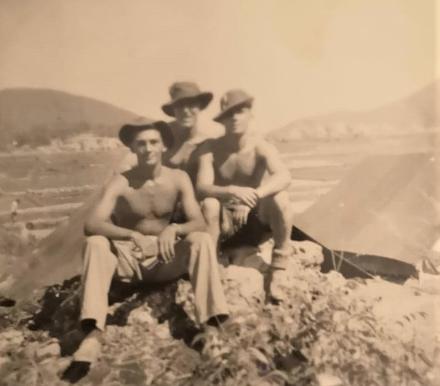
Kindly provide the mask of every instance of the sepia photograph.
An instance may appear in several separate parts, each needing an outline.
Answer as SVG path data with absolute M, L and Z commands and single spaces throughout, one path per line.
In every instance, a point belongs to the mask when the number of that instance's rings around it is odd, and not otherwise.
M 438 0 L 0 0 L 0 386 L 384 386 L 436 386 L 440 384 L 440 91 Z

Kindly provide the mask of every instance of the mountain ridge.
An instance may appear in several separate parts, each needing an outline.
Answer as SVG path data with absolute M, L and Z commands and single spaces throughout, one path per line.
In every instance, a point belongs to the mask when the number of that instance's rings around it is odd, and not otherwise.
M 116 136 L 118 127 L 123 123 L 134 118 L 138 115 L 130 111 L 96 99 L 67 92 L 50 89 L 18 87 L 20 88 L 9 88 L 0 90 L 0 138 L 3 145 L 14 143 L 20 145 L 27 144 L 31 146 L 49 143 L 52 138 L 63 138 L 80 133 L 90 132 L 98 136 Z
M 417 91 L 397 100 L 369 110 L 357 111 L 343 110 L 298 119 L 274 131 L 269 135 L 274 139 L 283 140 L 305 138 L 331 138 L 384 135 L 395 134 L 431 129 L 440 125 L 440 79 L 425 86 Z

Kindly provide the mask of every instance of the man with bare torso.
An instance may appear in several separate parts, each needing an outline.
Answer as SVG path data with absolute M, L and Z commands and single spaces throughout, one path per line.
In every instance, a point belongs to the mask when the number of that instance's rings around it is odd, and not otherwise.
M 107 185 L 85 225 L 87 237 L 85 250 L 82 283 L 81 324 L 88 334 L 74 356 L 74 363 L 92 363 L 99 353 L 100 341 L 105 325 L 108 306 L 108 292 L 113 276 L 123 281 L 153 283 L 168 282 L 188 272 L 193 288 L 197 320 L 201 324 L 215 324 L 227 317 L 228 311 L 219 275 L 216 252 L 210 236 L 203 232 L 206 226 L 188 175 L 183 171 L 162 166 L 162 154 L 172 145 L 173 137 L 166 122 L 156 122 L 143 118 L 131 124 L 123 126 L 119 134 L 120 139 L 137 156 L 137 164 L 128 171 L 115 175 Z M 181 202 L 187 221 L 181 224 L 170 224 L 175 205 Z
M 271 269 L 270 296 L 277 301 L 282 300 L 283 294 L 278 284 L 285 271 L 290 250 L 290 234 L 292 226 L 292 216 L 288 194 L 286 190 L 290 183 L 289 171 L 282 161 L 276 148 L 250 130 L 249 125 L 252 115 L 251 110 L 253 99 L 242 90 L 231 90 L 225 94 L 221 100 L 221 113 L 214 119 L 225 126 L 225 136 L 206 142 L 201 153 L 197 182 L 198 193 L 204 198 L 202 209 L 208 225 L 208 230 L 217 245 L 220 236 L 230 236 L 249 225 L 256 222 L 270 230 L 274 239 Z

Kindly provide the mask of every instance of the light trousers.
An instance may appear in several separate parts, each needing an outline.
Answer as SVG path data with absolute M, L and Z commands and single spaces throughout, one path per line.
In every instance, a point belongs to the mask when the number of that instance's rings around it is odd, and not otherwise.
M 82 278 L 82 289 L 81 320 L 90 319 L 95 320 L 97 328 L 104 331 L 108 308 L 108 295 L 111 283 L 114 276 L 124 281 L 137 281 L 142 280 L 145 284 L 167 282 L 178 278 L 188 272 L 194 293 L 197 322 L 204 323 L 216 316 L 228 315 L 228 309 L 221 282 L 215 248 L 209 234 L 202 232 L 195 232 L 175 243 L 175 258 L 169 263 L 160 263 L 149 269 L 141 265 L 138 260 L 133 257 L 130 262 L 130 252 L 133 247 L 132 241 L 120 242 L 113 243 L 104 236 L 93 236 L 87 237 L 85 245 Z

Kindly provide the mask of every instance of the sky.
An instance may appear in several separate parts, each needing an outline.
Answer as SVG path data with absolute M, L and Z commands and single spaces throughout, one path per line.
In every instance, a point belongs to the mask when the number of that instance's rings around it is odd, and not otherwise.
M 195 80 L 203 90 L 214 91 L 215 98 L 204 115 L 206 122 L 218 112 L 220 95 L 231 88 L 242 88 L 255 97 L 254 122 L 263 130 L 275 129 L 301 117 L 342 110 L 367 110 L 401 98 L 433 82 L 438 75 L 435 59 L 436 48 L 440 48 L 435 29 L 435 0 L 108 0 L 0 0 L 0 89 L 15 87 L 33 87 L 50 88 L 95 98 L 146 116 L 164 118 L 159 106 L 169 100 L 168 87 L 174 80 Z

